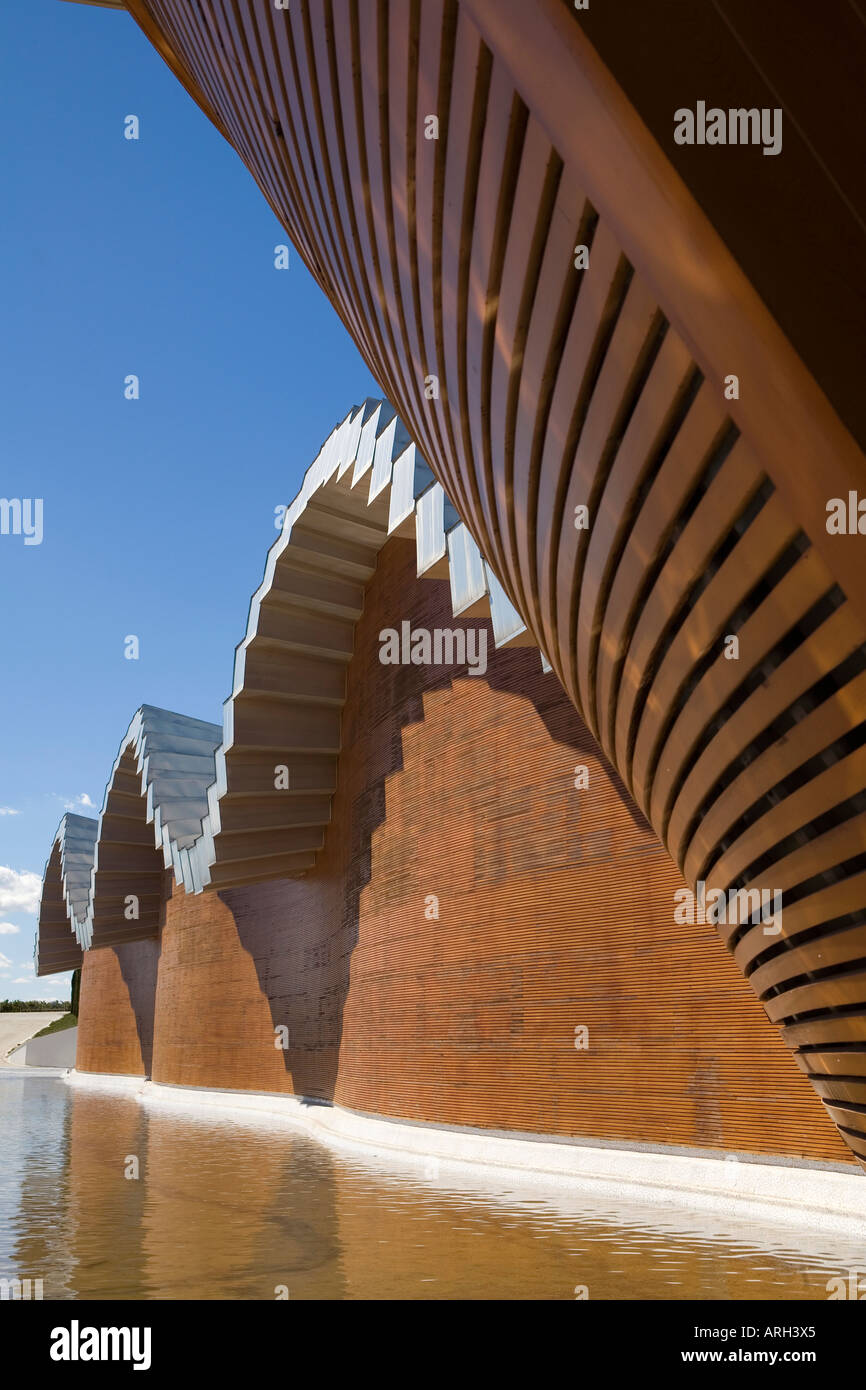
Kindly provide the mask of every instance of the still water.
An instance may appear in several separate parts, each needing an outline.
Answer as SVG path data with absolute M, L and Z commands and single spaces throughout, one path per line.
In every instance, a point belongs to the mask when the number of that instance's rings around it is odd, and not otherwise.
M 682 1211 L 672 1206 L 612 1202 L 556 1190 L 518 1189 L 497 1178 L 476 1191 L 463 1176 L 434 1175 L 422 1162 L 383 1165 L 338 1154 L 285 1126 L 275 1129 L 148 1110 L 132 1098 L 71 1090 L 60 1078 L 0 1072 L 0 1277 L 42 1279 L 45 1299 L 273 1299 L 278 1289 L 293 1299 L 574 1299 L 576 1288 L 586 1287 L 589 1299 L 827 1299 L 827 1279 L 864 1266 L 862 1242 L 792 1228 Z

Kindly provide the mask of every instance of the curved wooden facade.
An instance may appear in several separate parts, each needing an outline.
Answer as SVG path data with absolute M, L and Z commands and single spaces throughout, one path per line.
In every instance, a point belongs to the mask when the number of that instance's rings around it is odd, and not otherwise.
M 83 954 L 76 1051 L 76 1068 L 81 1071 L 146 1077 L 152 1074 L 156 990 L 160 950 L 159 940 L 152 937 L 118 945 L 84 950 Z
M 46 871 L 40 922 L 50 969 L 69 968 L 55 955 L 52 905 L 66 894 L 65 939 L 83 958 L 78 1069 L 146 1075 L 166 1084 L 292 1092 L 391 1117 L 611 1141 L 644 1142 L 838 1161 L 844 1152 L 750 995 L 710 921 L 677 910 L 686 884 L 558 684 L 509 621 L 494 579 L 389 407 L 371 400 L 348 414 L 325 443 L 271 551 L 238 654 L 224 728 L 144 706 L 123 736 L 98 821 L 68 816 Z M 411 631 L 484 633 L 485 668 L 471 675 L 466 662 L 382 664 L 382 636 L 405 626 Z M 316 746 L 314 723 L 324 709 L 333 724 L 331 745 Z M 316 815 L 316 840 L 299 850 L 293 836 L 308 833 Z M 281 790 L 274 788 L 275 760 L 290 774 Z M 286 1047 L 275 1048 L 276 1029 L 286 1029 Z
M 861 535 L 829 532 L 826 502 L 866 488 L 864 454 L 561 0 L 296 1 L 286 12 L 242 0 L 130 0 L 129 9 L 169 64 L 244 159 L 399 413 L 519 617 L 692 888 L 784 895 L 784 925 L 771 935 L 762 921 L 723 925 L 725 942 L 856 1154 L 866 1159 L 866 700 L 866 592 Z
M 191 895 L 174 885 L 159 939 L 85 952 L 78 1068 L 91 1072 L 147 1072 L 161 1084 L 293 1093 L 392 1118 L 631 1144 L 663 1145 L 844 1163 L 849 1154 L 710 924 L 674 926 L 675 899 L 684 881 L 552 676 L 542 673 L 536 652 L 494 648 L 489 621 L 454 619 L 448 583 L 417 581 L 413 544 L 392 537 L 380 553 L 354 635 L 331 820 L 315 862 L 303 876 Z M 451 667 L 381 666 L 379 633 L 399 616 L 426 630 L 459 623 L 487 631 L 490 660 L 483 678 Z M 574 788 L 576 765 L 587 767 L 589 787 Z M 140 1014 L 150 1000 L 152 1028 Z

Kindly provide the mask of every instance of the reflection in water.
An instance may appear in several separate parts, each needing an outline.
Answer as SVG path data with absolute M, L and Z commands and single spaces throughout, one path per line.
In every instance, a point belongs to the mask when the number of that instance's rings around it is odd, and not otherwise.
M 484 1188 L 414 1160 L 378 1162 L 337 1154 L 292 1130 L 146 1110 L 134 1099 L 69 1089 L 60 1079 L 10 1073 L 0 1076 L 0 1277 L 43 1278 L 45 1298 L 273 1299 L 282 1285 L 291 1299 L 483 1298 L 572 1300 L 577 1286 L 586 1286 L 591 1299 L 640 1298 L 825 1299 L 827 1279 L 863 1264 L 860 1241 L 658 1205 L 613 1202 L 560 1190 L 511 1187 L 505 1177 L 483 1176 Z M 137 1159 L 140 1178 L 127 1178 Z

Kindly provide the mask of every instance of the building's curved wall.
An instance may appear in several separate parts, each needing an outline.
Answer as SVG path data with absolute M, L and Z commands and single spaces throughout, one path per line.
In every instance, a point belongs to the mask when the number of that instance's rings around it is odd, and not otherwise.
M 76 1067 L 79 1071 L 149 1076 L 152 1069 L 154 1010 L 160 949 L 157 940 L 144 940 L 111 947 L 87 950 L 83 953 L 76 1060 Z
M 684 882 L 551 677 L 540 674 L 534 651 L 491 651 L 487 676 L 379 664 L 379 631 L 406 618 L 416 627 L 455 626 L 446 583 L 414 580 L 413 546 L 394 539 L 384 549 L 356 631 L 333 816 L 317 866 L 305 878 L 191 897 L 176 888 L 162 929 L 152 1078 L 168 1084 L 295 1092 L 385 1116 L 633 1142 L 667 1143 L 845 1161 L 845 1148 L 710 926 L 674 926 L 674 893 Z M 590 768 L 589 790 L 573 788 L 577 765 Z M 439 920 L 425 918 L 425 900 L 437 895 Z M 579 1027 L 589 1028 L 589 1049 L 574 1048 Z M 287 1051 L 274 1046 L 279 1025 L 289 1030 Z
M 785 893 L 785 927 L 777 938 L 744 924 L 730 934 L 735 957 L 856 1153 L 866 1159 L 866 872 L 866 595 L 860 534 L 828 532 L 826 501 L 863 488 L 864 456 L 733 258 L 560 0 L 432 0 L 358 5 L 351 0 L 298 0 L 286 12 L 240 0 L 190 7 L 173 0 L 129 0 L 129 10 L 245 160 L 577 707 L 691 885 Z

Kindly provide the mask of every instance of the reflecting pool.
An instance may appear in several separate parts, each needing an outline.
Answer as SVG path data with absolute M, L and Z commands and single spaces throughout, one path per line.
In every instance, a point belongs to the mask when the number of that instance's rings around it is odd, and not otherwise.
M 620 1203 L 558 1188 L 521 1187 L 487 1173 L 480 1187 L 464 1173 L 416 1160 L 382 1162 L 339 1153 L 292 1129 L 148 1109 L 131 1097 L 69 1088 L 60 1077 L 0 1072 L 0 1278 L 42 1279 L 45 1299 L 448 1299 L 574 1299 L 584 1289 L 589 1299 L 827 1299 L 827 1280 L 863 1266 L 862 1242 L 782 1224 L 765 1225 L 668 1205 Z

